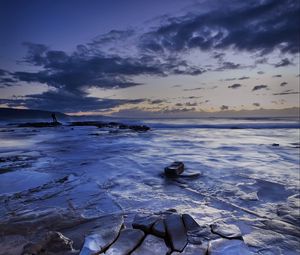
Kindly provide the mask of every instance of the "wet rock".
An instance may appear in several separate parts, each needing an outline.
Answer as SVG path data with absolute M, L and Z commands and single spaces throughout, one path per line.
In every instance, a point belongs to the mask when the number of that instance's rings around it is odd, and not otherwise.
M 145 132 L 151 129 L 147 126 L 143 125 L 132 125 L 128 127 L 130 128 L 129 129 L 133 130 L 137 132 Z
M 186 178 L 191 179 L 198 178 L 201 174 L 200 172 L 190 171 L 186 171 L 182 174 L 180 174 L 181 179 L 182 178 Z
M 238 255 L 248 255 L 252 254 L 249 249 L 243 241 L 239 240 L 238 240 L 219 239 L 212 241 L 209 244 L 208 251 L 208 255 L 223 255 L 227 254 Z
M 206 255 L 207 251 L 207 246 L 203 245 L 198 245 L 188 244 L 181 253 L 179 252 L 173 252 L 172 255 L 202 255 Z
M 63 125 L 59 122 L 34 122 L 32 123 L 23 123 L 18 125 L 18 127 L 33 127 L 37 128 L 50 127 L 55 127 Z
M 167 253 L 168 252 L 168 248 L 165 243 L 163 239 L 157 237 L 152 235 L 147 235 L 146 237 L 140 246 L 130 254 L 133 255 L 147 255 L 160 254 L 162 255 Z
M 102 252 L 110 245 L 115 241 L 118 236 L 121 229 L 124 223 L 123 217 L 119 216 L 106 216 L 94 222 L 94 226 L 90 231 L 89 235 L 85 237 L 85 239 L 84 244 L 80 253 L 80 255 L 89 255 L 97 253 Z
M 184 224 L 182 219 L 180 215 L 176 214 L 172 214 L 167 216 L 165 220 L 165 224 L 167 232 L 167 235 L 173 250 L 181 252 L 183 250 L 187 243 L 187 236 Z
M 8 235 L 4 236 L 0 234 L 0 255 L 11 255 L 22 254 L 23 248 L 28 242 L 27 238 L 25 236 L 21 235 Z
M 200 229 L 200 227 L 198 223 L 189 215 L 187 214 L 183 214 L 182 217 L 186 230 L 187 231 L 195 231 L 199 229 Z
M 281 146 L 277 143 L 273 143 L 272 146 L 274 147 L 278 147 Z
M 199 244 L 205 243 L 212 240 L 219 239 L 220 237 L 220 236 L 211 232 L 211 228 L 209 226 L 205 225 L 206 226 L 200 226 L 197 230 L 189 231 L 187 232 L 188 240 L 189 243 L 194 244 L 201 245 Z
M 163 219 L 159 219 L 153 226 L 152 229 L 152 233 L 157 236 L 162 238 L 166 236 L 166 231 L 164 221 Z
M 120 233 L 119 237 L 105 253 L 107 255 L 126 255 L 133 251 L 141 242 L 144 236 L 144 232 L 142 230 L 136 229 L 125 229 L 120 232 Z
M 164 169 L 165 173 L 165 175 L 171 177 L 175 177 L 181 174 L 184 170 L 184 166 L 183 162 L 180 162 L 176 161 L 174 162 L 170 165 Z
M 30 255 L 34 254 L 38 255 L 47 254 L 70 254 L 73 250 L 73 241 L 63 235 L 59 232 L 55 232 L 51 231 L 46 234 L 46 237 L 39 241 L 40 242 L 30 243 L 24 246 L 22 255 Z
M 242 234 L 238 226 L 231 224 L 227 224 L 221 221 L 219 222 L 217 222 L 211 225 L 212 232 L 217 234 L 225 238 L 232 239 L 242 239 Z
M 136 229 L 140 229 L 147 233 L 150 233 L 151 231 L 151 229 L 154 224 L 158 219 L 158 217 L 157 216 L 149 215 L 137 214 L 134 219 L 132 223 L 132 227 Z

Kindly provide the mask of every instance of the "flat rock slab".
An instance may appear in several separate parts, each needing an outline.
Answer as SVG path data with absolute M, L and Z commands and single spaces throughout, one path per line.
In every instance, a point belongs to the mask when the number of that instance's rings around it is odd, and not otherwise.
M 193 217 L 188 214 L 183 214 L 182 217 L 186 230 L 187 231 L 195 231 L 200 229 L 200 225 L 193 219 Z
M 144 236 L 144 232 L 142 230 L 136 229 L 125 229 L 121 231 L 119 236 L 115 243 L 114 242 L 110 248 L 104 253 L 107 255 L 126 255 L 133 251 L 141 242 Z
M 242 234 L 239 228 L 235 225 L 231 224 L 227 224 L 223 222 L 217 222 L 211 225 L 212 232 L 217 234 L 225 238 L 232 239 L 242 239 Z
M 197 178 L 202 174 L 201 172 L 189 171 L 185 171 L 182 175 L 181 173 L 179 177 L 184 178 L 190 179 Z
M 172 255 L 206 255 L 207 251 L 207 247 L 203 245 L 197 245 L 189 244 L 184 248 L 183 252 L 173 252 Z
M 163 255 L 167 254 L 168 250 L 169 250 L 165 243 L 164 239 L 151 235 L 147 235 L 146 237 L 140 246 L 130 254 L 133 255 L 151 255 L 156 254 Z
M 165 220 L 165 224 L 167 232 L 167 235 L 169 239 L 172 249 L 176 251 L 182 252 L 185 247 L 187 244 L 187 236 L 184 224 L 181 216 L 177 214 L 172 214 L 167 216 Z
M 101 252 L 104 250 L 116 240 L 122 227 L 124 223 L 124 220 L 122 216 L 106 216 L 96 221 L 94 226 L 90 231 L 89 235 L 85 238 L 84 244 L 80 253 L 80 255 L 89 255 Z
M 156 236 L 164 238 L 166 235 L 166 230 L 165 226 L 164 221 L 163 219 L 159 219 L 153 226 L 152 229 L 152 233 Z
M 225 239 L 221 238 L 223 239 L 218 239 L 210 242 L 209 244 L 208 251 L 208 255 L 249 255 L 253 254 L 242 240 L 231 240 Z
M 134 219 L 132 223 L 132 227 L 136 229 L 140 229 L 147 233 L 150 233 L 151 229 L 154 224 L 159 218 L 156 216 L 149 215 L 137 214 Z

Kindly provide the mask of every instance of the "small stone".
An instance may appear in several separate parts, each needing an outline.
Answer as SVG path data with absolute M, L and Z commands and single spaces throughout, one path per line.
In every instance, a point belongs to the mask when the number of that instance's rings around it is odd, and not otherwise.
M 248 255 L 252 254 L 249 249 L 246 245 L 242 240 L 230 240 L 221 238 L 210 242 L 209 244 L 208 251 L 208 255 L 222 255 L 226 254 L 243 255 Z
M 236 225 L 230 224 L 226 224 L 223 222 L 217 222 L 211 225 L 212 232 L 217 234 L 225 238 L 232 239 L 242 239 L 242 234 L 240 230 Z
M 183 250 L 187 243 L 187 236 L 183 222 L 183 221 L 180 215 L 176 214 L 172 214 L 167 216 L 165 220 L 165 224 L 167 232 L 168 237 L 173 250 L 181 252 Z
M 147 235 L 146 237 L 140 246 L 130 254 L 133 255 L 147 255 L 160 254 L 162 255 L 167 253 L 168 252 L 168 248 L 165 243 L 163 239 L 157 237 L 152 235 Z
M 189 215 L 187 214 L 183 214 L 182 217 L 185 227 L 187 231 L 194 231 L 200 229 L 200 227 L 198 223 Z
M 150 233 L 151 229 L 154 224 L 158 219 L 158 218 L 159 217 L 150 215 L 136 214 L 132 224 L 132 227 L 136 229 L 140 229 L 147 233 Z
M 188 244 L 181 253 L 179 252 L 175 252 L 171 254 L 173 255 L 206 255 L 207 251 L 207 247 L 204 245 L 198 245 Z
M 136 229 L 125 229 L 121 231 L 119 236 L 117 240 L 109 248 L 105 253 L 107 255 L 126 255 L 133 251 L 140 243 L 142 240 L 144 236 L 144 232 L 142 230 Z
M 166 231 L 164 221 L 165 220 L 161 219 L 159 220 L 153 225 L 152 229 L 152 233 L 157 236 L 160 237 L 164 238 L 166 235 Z
M 181 162 L 175 161 L 177 162 L 173 162 L 172 164 L 165 168 L 165 175 L 168 176 L 172 177 L 180 175 L 184 170 L 184 166 L 183 162 Z

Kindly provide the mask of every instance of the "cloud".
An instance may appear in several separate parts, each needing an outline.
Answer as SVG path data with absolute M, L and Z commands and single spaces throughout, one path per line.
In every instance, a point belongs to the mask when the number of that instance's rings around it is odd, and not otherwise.
M 229 108 L 229 106 L 223 105 L 220 107 L 220 110 L 225 111 L 223 110 L 228 110 Z
M 258 103 L 253 103 L 253 106 L 259 107 L 261 105 Z
M 279 62 L 275 64 L 274 63 L 275 68 L 288 66 L 290 65 L 294 65 L 293 62 L 292 62 L 287 58 L 282 59 L 280 62 Z
M 24 97 L 15 99 L 0 99 L 0 104 L 6 104 L 10 107 L 23 106 L 32 109 L 50 110 L 66 112 L 91 111 L 108 110 L 114 107 L 126 104 L 137 104 L 145 101 L 145 99 L 135 99 L 131 100 L 127 99 L 101 99 L 94 97 L 90 97 L 84 94 L 75 94 L 67 92 L 62 92 L 48 91 L 41 94 L 28 95 Z
M 198 88 L 184 89 L 182 90 L 185 91 L 193 91 L 200 90 L 204 90 L 204 88 L 202 87 L 196 87 Z
M 196 102 L 192 103 L 190 102 L 186 102 L 186 104 L 184 105 L 189 106 L 197 106 L 197 103 Z
M 219 67 L 214 70 L 217 71 L 232 70 L 238 69 L 242 67 L 240 64 L 238 64 L 231 62 L 223 62 Z
M 280 74 L 276 75 L 271 76 L 274 78 L 281 78 L 283 76 Z
M 285 82 L 283 82 L 279 85 L 282 87 L 287 85 L 289 83 Z
M 279 93 L 273 93 L 273 95 L 293 95 L 300 94 L 300 92 L 295 92 L 291 90 L 287 90 Z
M 269 87 L 266 85 L 257 85 L 253 87 L 252 91 L 255 91 L 263 89 L 267 89 Z
M 299 42 L 298 34 L 299 12 L 300 6 L 299 2 L 290 0 L 284 1 L 271 0 L 267 1 L 246 1 L 240 2 L 227 0 L 219 2 L 215 1 L 212 9 L 198 13 L 192 13 L 182 16 L 173 18 L 171 17 L 150 32 L 143 35 L 141 42 L 141 47 L 147 51 L 164 53 L 169 52 L 183 52 L 190 49 L 199 49 L 203 51 L 214 50 L 224 50 L 231 48 L 241 51 L 258 52 L 262 54 L 266 54 L 278 49 L 284 53 L 297 53 Z M 223 57 L 215 53 L 214 56 L 218 58 Z M 226 7 L 228 11 L 223 11 Z
M 166 102 L 165 100 L 158 99 L 156 100 L 149 100 L 149 103 L 152 104 L 160 104 Z
M 263 71 L 259 71 L 258 70 L 257 74 L 261 75 L 265 73 Z
M 228 87 L 228 88 L 235 89 L 239 88 L 243 85 L 239 84 L 234 84 L 229 86 Z
M 239 80 L 243 80 L 250 79 L 250 77 L 248 76 L 244 76 L 237 79 Z

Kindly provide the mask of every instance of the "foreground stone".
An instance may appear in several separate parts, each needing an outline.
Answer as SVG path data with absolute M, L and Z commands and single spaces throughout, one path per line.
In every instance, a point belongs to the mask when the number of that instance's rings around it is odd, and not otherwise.
M 176 161 L 174 162 L 170 165 L 164 169 L 165 173 L 165 175 L 171 177 L 175 177 L 181 174 L 184 170 L 184 166 L 183 162 L 180 162 Z
M 182 217 L 185 227 L 187 231 L 195 231 L 200 229 L 200 227 L 198 223 L 189 215 L 187 214 L 183 214 Z
M 231 224 L 227 224 L 223 222 L 217 222 L 211 225 L 212 232 L 217 234 L 225 238 L 232 239 L 242 239 L 242 234 L 239 228 L 235 225 Z
M 206 255 L 207 251 L 207 248 L 204 244 L 203 246 L 197 245 L 189 244 L 184 248 L 183 252 L 179 253 L 181 252 L 173 252 L 172 255 L 181 255 L 179 254 L 184 255 Z
M 167 233 L 172 249 L 176 251 L 182 252 L 184 248 L 187 244 L 187 236 L 184 224 L 182 219 L 180 215 L 176 214 L 171 214 L 166 217 L 165 222 Z
M 144 236 L 144 232 L 142 230 L 136 229 L 125 229 L 121 231 L 119 236 L 115 243 L 113 243 L 111 247 L 104 253 L 107 255 L 126 255 L 133 251 L 141 242 Z
M 85 238 L 84 244 L 80 253 L 80 255 L 91 255 L 97 253 L 103 252 L 106 248 L 114 242 L 118 236 L 121 229 L 124 223 L 123 217 L 119 216 L 113 216 L 111 217 L 103 217 L 105 218 L 99 220 L 92 230 L 91 230 L 89 235 Z
M 163 239 L 157 237 L 152 235 L 147 235 L 143 242 L 142 243 L 135 251 L 130 254 L 133 255 L 151 255 L 156 254 L 163 255 L 167 254 L 168 250 L 168 248 L 165 243 Z
M 155 216 L 147 215 L 137 214 L 134 219 L 132 225 L 132 227 L 136 229 L 140 229 L 147 233 L 150 233 L 151 229 L 154 224 L 158 219 L 159 218 Z
M 166 235 L 166 231 L 164 221 L 163 219 L 159 219 L 153 226 L 152 229 L 152 233 L 157 236 L 160 237 L 164 238 Z
M 208 251 L 208 255 L 223 255 L 227 254 L 238 255 L 248 255 L 252 254 L 249 249 L 246 245 L 242 240 L 231 240 L 225 239 L 221 238 L 223 239 L 218 239 L 210 242 L 209 244 Z

